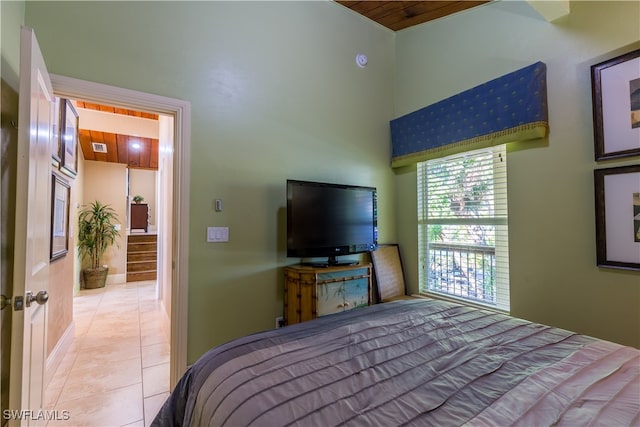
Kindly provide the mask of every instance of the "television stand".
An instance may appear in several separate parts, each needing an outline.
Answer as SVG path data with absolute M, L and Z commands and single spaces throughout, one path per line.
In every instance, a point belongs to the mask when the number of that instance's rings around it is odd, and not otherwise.
M 359 265 L 359 261 L 342 261 L 344 262 L 340 262 L 333 264 L 332 264 L 325 262 L 307 262 L 301 263 L 301 265 L 306 266 L 317 268 L 327 268 L 331 267 L 348 266 L 354 266 Z
M 359 261 L 356 260 L 338 261 L 336 256 L 329 256 L 327 262 L 318 262 L 314 261 L 301 263 L 301 265 L 313 267 L 318 268 L 324 268 L 342 266 L 352 266 L 359 265 Z

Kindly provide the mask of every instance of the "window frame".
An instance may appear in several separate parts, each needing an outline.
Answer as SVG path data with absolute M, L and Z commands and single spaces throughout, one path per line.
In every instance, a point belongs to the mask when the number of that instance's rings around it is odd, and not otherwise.
M 508 222 L 508 202 L 506 148 L 503 144 L 492 147 L 469 151 L 418 163 L 417 168 L 418 236 L 419 278 L 419 290 L 420 294 L 441 299 L 445 299 L 508 313 L 510 312 Z M 428 196 L 434 180 L 441 180 L 436 174 L 430 179 L 429 168 L 455 165 L 470 159 L 480 159 L 491 154 L 492 164 L 486 159 L 482 161 L 485 167 L 491 167 L 491 190 L 486 190 L 492 194 L 493 211 L 490 216 L 486 215 L 478 217 L 464 216 L 439 216 L 429 215 Z M 455 266 L 455 250 L 458 254 L 467 251 L 467 268 L 469 268 L 468 253 L 483 253 L 483 257 L 492 251 L 486 248 L 494 247 L 492 263 L 496 265 L 490 273 L 495 281 L 495 302 L 469 295 L 471 294 L 471 281 L 475 282 L 478 278 L 473 267 L 475 279 L 465 278 L 467 285 L 459 284 L 460 280 L 455 280 L 453 287 L 464 288 L 466 292 L 444 292 L 432 288 L 430 278 L 436 275 L 435 267 L 432 275 L 431 259 L 436 260 L 436 255 L 431 245 L 443 247 L 448 246 L 447 259 L 451 257 Z M 486 225 L 493 226 L 495 231 L 493 246 L 475 246 L 466 241 L 466 245 L 451 240 L 447 243 L 429 241 L 429 225 L 479 226 Z M 452 270 L 447 260 L 445 281 L 450 280 L 448 275 Z M 482 293 L 486 292 L 484 270 L 482 271 Z M 440 271 L 437 273 L 442 277 L 442 264 L 438 263 Z M 473 289 L 478 290 L 477 284 Z M 482 260 L 483 269 L 485 264 Z M 437 258 L 441 262 L 442 258 Z

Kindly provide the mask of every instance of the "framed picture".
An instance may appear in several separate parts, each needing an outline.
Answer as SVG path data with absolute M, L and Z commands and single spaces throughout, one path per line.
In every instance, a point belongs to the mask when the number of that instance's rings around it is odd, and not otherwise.
M 61 99 L 62 109 L 61 134 L 62 148 L 61 165 L 60 170 L 70 176 L 75 177 L 77 173 L 77 160 L 78 138 L 78 115 L 76 110 L 69 100 Z
M 640 155 L 640 49 L 638 49 L 604 62 L 591 66 L 591 73 L 593 104 L 595 159 L 600 160 Z
M 51 230 L 50 253 L 50 260 L 52 261 L 65 256 L 68 251 L 69 231 L 69 213 L 70 185 L 58 176 L 52 173 L 52 192 L 51 215 Z
M 640 165 L 633 165 L 603 169 L 594 170 L 595 193 L 597 265 L 601 267 L 606 267 L 636 270 L 640 271 Z
M 54 168 L 58 169 L 61 164 L 61 154 L 62 148 L 60 131 L 61 123 L 61 117 L 62 115 L 60 98 L 54 97 L 54 116 L 52 129 L 53 131 L 53 137 L 51 141 L 51 153 L 52 157 L 51 161 Z

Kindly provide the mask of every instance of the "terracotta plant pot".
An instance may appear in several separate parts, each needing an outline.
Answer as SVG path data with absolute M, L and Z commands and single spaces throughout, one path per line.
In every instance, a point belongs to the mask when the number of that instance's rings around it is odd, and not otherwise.
M 82 271 L 83 275 L 85 289 L 93 289 L 105 287 L 108 273 L 108 268 L 102 267 L 96 269 L 85 269 Z

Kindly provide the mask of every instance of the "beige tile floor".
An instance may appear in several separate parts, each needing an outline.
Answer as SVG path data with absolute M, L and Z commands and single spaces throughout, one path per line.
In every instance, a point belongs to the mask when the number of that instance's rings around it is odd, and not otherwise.
M 162 324 L 165 318 L 161 313 L 161 306 L 155 296 L 155 281 L 109 285 L 104 289 L 82 290 L 74 299 L 75 339 L 46 389 L 47 408 L 59 411 L 68 411 L 69 419 L 49 422 L 48 426 L 148 426 L 169 393 L 169 341 Z

